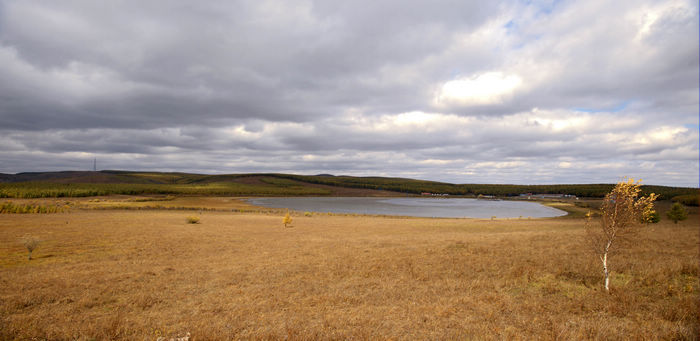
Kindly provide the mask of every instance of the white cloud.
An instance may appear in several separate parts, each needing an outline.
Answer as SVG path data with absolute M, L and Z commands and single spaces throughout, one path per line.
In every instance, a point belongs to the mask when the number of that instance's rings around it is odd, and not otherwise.
M 501 72 L 487 72 L 473 76 L 448 81 L 442 85 L 436 97 L 435 102 L 440 106 L 446 106 L 455 105 L 462 106 L 479 105 L 502 104 L 512 97 L 516 89 L 521 86 L 523 81 L 518 75 L 512 74 L 506 75 Z

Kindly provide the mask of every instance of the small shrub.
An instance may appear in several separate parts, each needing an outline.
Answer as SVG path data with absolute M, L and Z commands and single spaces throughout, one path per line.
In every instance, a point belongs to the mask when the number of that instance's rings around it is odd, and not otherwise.
M 196 216 L 188 216 L 186 219 L 187 223 L 190 224 L 196 224 L 200 223 L 200 218 Z
M 655 224 L 660 222 L 660 216 L 658 212 L 654 211 L 651 213 L 650 213 L 648 217 L 644 218 L 641 219 L 643 220 L 642 222 L 647 224 L 651 223 Z
M 283 223 L 285 227 L 285 228 L 290 224 L 292 223 L 292 219 L 289 212 L 287 212 L 284 217 L 283 219 Z
M 307 217 L 311 217 L 312 215 L 312 213 L 307 211 L 307 212 L 304 213 L 304 216 Z
M 672 205 L 671 209 L 667 213 L 667 217 L 677 224 L 678 221 L 681 221 L 687 219 L 688 213 L 685 207 L 685 206 L 678 202 L 677 202 Z
M 28 252 L 28 260 L 32 260 L 32 252 L 37 248 L 41 241 L 37 239 L 32 236 L 28 235 L 25 235 L 21 240 L 22 244 L 27 248 Z

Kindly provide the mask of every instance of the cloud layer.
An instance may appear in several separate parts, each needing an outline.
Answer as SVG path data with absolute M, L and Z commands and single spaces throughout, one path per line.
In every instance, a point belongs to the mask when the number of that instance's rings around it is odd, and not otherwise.
M 89 169 L 95 156 L 100 168 L 218 173 L 247 172 L 279 172 L 401 176 L 461 183 L 568 183 L 615 182 L 623 176 L 642 177 L 645 183 L 698 186 L 698 7 L 695 1 L 622 1 L 613 3 L 602 1 L 535 1 L 492 4 L 459 1 L 415 2 L 242 1 L 197 3 L 172 1 L 96 3 L 91 1 L 48 2 L 34 1 L 0 1 L 0 172 Z

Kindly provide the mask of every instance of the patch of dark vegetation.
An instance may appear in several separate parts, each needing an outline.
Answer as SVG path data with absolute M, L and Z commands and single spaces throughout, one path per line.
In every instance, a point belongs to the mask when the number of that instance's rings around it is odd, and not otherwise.
M 674 202 L 677 202 L 687 206 L 699 206 L 699 199 L 700 195 L 696 192 L 695 194 L 680 195 L 672 198 L 670 199 Z
M 579 197 L 601 198 L 613 188 L 612 184 L 513 185 L 507 184 L 454 184 L 441 182 L 401 178 L 337 176 L 322 174 L 313 176 L 275 173 L 259 173 L 212 175 L 181 173 L 137 172 L 108 170 L 97 172 L 67 172 L 21 173 L 13 175 L 3 175 L 0 180 L 0 197 L 21 198 L 54 197 L 75 197 L 119 194 L 132 195 L 215 195 L 248 196 L 281 196 L 334 195 L 334 191 L 318 186 L 386 191 L 417 195 L 423 193 L 445 194 L 472 197 L 485 196 L 514 197 L 529 193 L 536 194 L 567 195 Z M 698 188 L 690 188 L 646 185 L 641 187 L 643 196 L 654 193 L 659 195 L 659 200 L 667 200 L 675 198 L 687 205 L 697 206 Z
M 547 185 L 521 185 L 499 184 L 453 184 L 440 182 L 400 178 L 339 176 L 331 177 L 276 174 L 271 176 L 277 176 L 310 183 L 344 187 L 360 188 L 392 191 L 415 194 L 430 193 L 469 196 L 490 195 L 504 197 L 518 196 L 525 193 L 573 195 L 579 197 L 602 198 L 614 188 L 614 184 L 569 184 Z M 641 187 L 643 195 L 654 193 L 659 195 L 659 200 L 667 200 L 675 196 L 691 194 L 697 194 L 698 189 L 692 188 L 645 185 Z
M 39 213 L 43 214 L 50 213 L 59 213 L 66 212 L 69 210 L 69 206 L 59 205 L 53 205 L 31 204 L 15 204 L 11 202 L 7 202 L 0 204 L 0 214 L 26 214 Z

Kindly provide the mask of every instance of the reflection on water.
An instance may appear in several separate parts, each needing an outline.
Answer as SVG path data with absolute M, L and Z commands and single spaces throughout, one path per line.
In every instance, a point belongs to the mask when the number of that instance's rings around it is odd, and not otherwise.
M 535 218 L 563 216 L 566 212 L 536 203 L 520 201 L 500 201 L 457 198 L 369 198 L 347 197 L 286 197 L 282 198 L 254 198 L 247 201 L 254 205 L 275 208 L 286 208 L 300 211 L 346 213 L 426 217 L 459 218 L 467 217 L 472 218 L 490 218 L 494 216 L 498 218 L 506 218 L 529 217 Z

